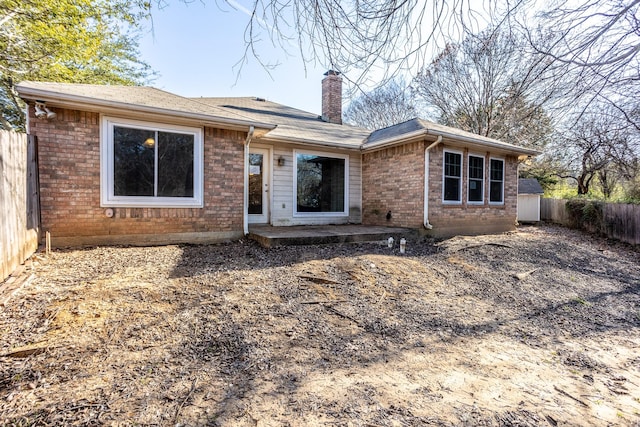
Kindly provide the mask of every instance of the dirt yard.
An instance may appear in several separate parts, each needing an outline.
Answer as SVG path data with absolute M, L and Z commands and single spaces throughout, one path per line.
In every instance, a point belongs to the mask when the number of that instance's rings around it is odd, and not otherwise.
M 514 233 L 423 242 L 410 241 L 405 256 L 378 243 L 264 249 L 247 241 L 211 246 L 126 247 L 60 251 L 38 259 L 26 274 L 31 276 L 0 312 L 0 424 L 11 426 L 105 425 L 214 426 L 505 426 L 640 425 L 640 250 L 554 226 L 524 227 Z

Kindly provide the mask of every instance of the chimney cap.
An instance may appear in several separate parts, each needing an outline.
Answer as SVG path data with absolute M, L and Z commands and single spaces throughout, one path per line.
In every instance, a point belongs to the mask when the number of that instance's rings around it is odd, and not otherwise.
M 329 70 L 323 74 L 326 76 L 332 75 L 339 76 L 341 73 L 339 71 L 331 70 Z

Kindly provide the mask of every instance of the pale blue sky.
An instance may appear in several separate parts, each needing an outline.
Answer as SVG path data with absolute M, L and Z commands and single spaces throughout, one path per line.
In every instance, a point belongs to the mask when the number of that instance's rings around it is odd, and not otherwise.
M 187 5 L 181 2 L 175 2 L 163 9 L 153 11 L 153 35 L 150 31 L 140 42 L 140 49 L 143 59 L 159 74 L 152 86 L 183 96 L 256 96 L 318 114 L 321 112 L 321 81 L 326 70 L 322 67 L 307 64 L 307 76 L 300 57 L 289 57 L 279 49 L 272 48 L 268 39 L 262 42 L 261 49 L 265 54 L 261 57 L 265 62 L 282 63 L 269 74 L 253 57 L 244 65 L 239 79 L 233 66 L 241 59 L 245 48 L 244 31 L 248 18 L 246 14 L 232 8 L 223 2 L 219 2 L 224 11 L 214 3 L 205 4 L 196 1 Z M 292 54 L 297 53 L 295 44 L 290 50 Z

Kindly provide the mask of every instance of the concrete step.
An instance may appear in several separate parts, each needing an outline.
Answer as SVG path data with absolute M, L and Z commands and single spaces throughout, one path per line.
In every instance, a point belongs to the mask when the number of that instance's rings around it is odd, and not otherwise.
M 248 238 L 256 241 L 266 248 L 279 246 L 302 245 L 333 244 L 363 242 L 386 241 L 392 236 L 397 244 L 401 238 L 415 238 L 419 236 L 418 230 L 404 228 L 375 226 L 349 225 L 303 226 L 277 227 L 260 225 L 250 227 Z

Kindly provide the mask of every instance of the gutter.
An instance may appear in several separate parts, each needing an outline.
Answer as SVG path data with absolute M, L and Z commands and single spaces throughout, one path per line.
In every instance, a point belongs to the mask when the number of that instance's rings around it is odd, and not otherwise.
M 402 144 L 408 142 L 412 140 L 418 140 L 425 136 L 429 135 L 429 129 L 421 129 L 403 135 L 399 138 L 396 137 L 378 141 L 370 144 L 365 143 L 362 147 L 363 152 L 385 148 L 391 146 Z
M 311 139 L 303 138 L 290 138 L 281 136 L 275 137 L 271 136 L 267 133 L 264 137 L 261 137 L 261 141 L 265 143 L 282 143 L 292 145 L 314 145 L 312 146 L 349 150 L 357 150 L 361 151 L 362 143 L 354 144 L 345 144 L 321 141 Z
M 429 184 L 429 168 L 430 158 L 429 153 L 431 149 L 435 147 L 440 143 L 441 143 L 443 138 L 442 135 L 438 135 L 437 139 L 432 144 L 425 148 L 425 159 L 424 182 L 424 208 L 423 225 L 425 229 L 430 230 L 434 228 L 429 222 L 428 210 Z
M 187 119 L 195 120 L 216 126 L 224 125 L 239 126 L 245 129 L 248 125 L 270 130 L 275 128 L 276 126 L 272 124 L 255 122 L 248 120 L 220 117 L 213 114 L 191 112 L 136 104 L 132 104 L 95 98 L 48 91 L 20 86 L 19 84 L 14 87 L 22 99 L 29 100 L 42 100 L 65 107 L 74 107 L 91 111 L 102 108 L 113 109 L 112 113 L 119 113 L 121 116 L 123 110 L 144 113 L 166 115 Z
M 471 144 L 486 146 L 513 153 L 518 153 L 522 155 L 536 156 L 542 153 L 536 150 L 520 147 L 507 145 L 503 143 L 494 142 L 489 139 L 478 139 L 453 133 L 439 132 L 437 134 L 441 136 L 446 136 L 453 139 Z M 432 132 L 428 131 L 429 134 L 435 135 L 436 133 Z
M 481 139 L 455 133 L 448 132 L 440 130 L 426 128 L 411 132 L 401 136 L 400 138 L 389 138 L 369 144 L 364 144 L 362 148 L 363 152 L 380 149 L 409 142 L 413 140 L 418 140 L 422 137 L 427 136 L 434 136 L 440 138 L 445 137 L 454 141 L 483 147 L 484 148 L 489 147 L 508 152 L 513 154 L 533 156 L 541 154 L 539 151 L 505 144 L 504 143 L 494 142 L 490 139 Z
M 249 226 L 248 222 L 249 218 L 248 213 L 249 191 L 249 146 L 254 134 L 255 127 L 251 125 L 244 144 L 244 173 L 243 212 L 243 232 L 245 236 L 249 234 Z

